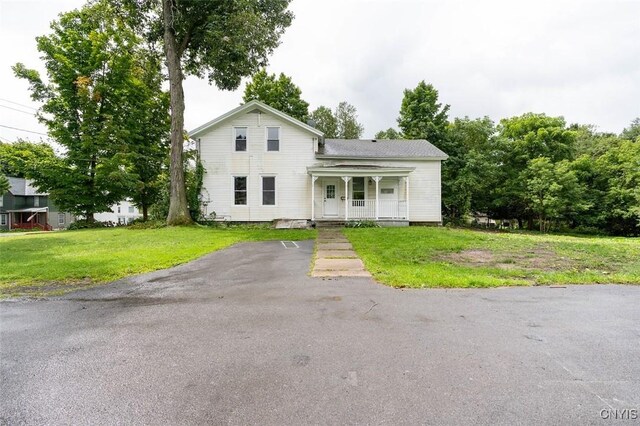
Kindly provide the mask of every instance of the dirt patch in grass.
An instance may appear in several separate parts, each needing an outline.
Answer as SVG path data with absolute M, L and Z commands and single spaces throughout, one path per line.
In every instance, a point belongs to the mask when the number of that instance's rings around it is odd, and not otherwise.
M 574 262 L 567 258 L 559 256 L 551 250 L 545 247 L 540 246 L 521 252 L 496 252 L 484 249 L 471 249 L 465 250 L 455 253 L 449 253 L 436 257 L 440 260 L 466 266 L 477 267 L 494 267 L 502 269 L 515 269 L 549 271 L 555 271 L 574 268 Z

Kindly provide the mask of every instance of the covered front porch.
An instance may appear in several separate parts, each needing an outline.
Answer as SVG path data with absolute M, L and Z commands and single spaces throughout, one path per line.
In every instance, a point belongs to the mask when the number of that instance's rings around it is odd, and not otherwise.
M 405 167 L 359 166 L 338 165 L 328 166 L 309 167 L 308 172 L 311 177 L 311 220 L 341 221 L 358 220 L 397 220 L 408 221 L 410 217 L 409 182 L 409 177 L 415 168 Z
M 31 208 L 16 210 L 8 210 L 9 216 L 9 229 L 38 229 L 48 231 L 53 229 L 48 222 L 48 207 L 42 208 Z

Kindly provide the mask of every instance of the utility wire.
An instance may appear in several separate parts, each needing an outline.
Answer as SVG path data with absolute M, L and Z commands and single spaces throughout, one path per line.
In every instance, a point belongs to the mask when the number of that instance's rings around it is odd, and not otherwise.
M 20 106 L 37 111 L 37 109 L 29 106 L 12 101 L 7 99 L 1 98 L 0 97 L 0 101 L 3 101 Z
M 29 112 L 25 111 L 15 108 L 9 106 L 3 105 L 0 104 L 0 108 L 1 107 L 9 109 L 33 116 L 36 114 Z
M 49 136 L 47 134 L 40 132 L 29 130 L 17 128 L 1 124 L 0 123 L 0 127 L 2 127 L 14 130 L 20 131 L 37 134 L 45 136 Z

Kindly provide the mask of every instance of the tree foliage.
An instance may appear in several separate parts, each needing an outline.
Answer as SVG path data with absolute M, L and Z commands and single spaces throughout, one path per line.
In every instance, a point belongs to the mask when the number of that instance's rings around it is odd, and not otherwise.
M 333 113 L 330 108 L 323 106 L 319 107 L 311 113 L 311 119 L 315 122 L 315 126 L 324 133 L 325 138 L 352 139 L 359 139 L 364 131 L 364 127 L 358 122 L 357 110 L 354 106 L 344 101 L 339 103 Z
M 388 128 L 387 130 L 382 130 L 376 133 L 374 137 L 375 139 L 388 140 L 395 140 L 400 139 L 402 138 L 400 132 L 392 128 Z
M 7 178 L 4 174 L 0 173 L 0 197 L 2 197 L 10 188 L 10 184 Z
M 0 142 L 0 173 L 8 176 L 24 178 L 31 178 L 34 171 L 38 169 L 40 163 L 42 163 L 53 160 L 56 156 L 52 147 L 45 143 L 35 143 L 25 140 L 21 140 L 11 143 L 4 143 Z
M 405 89 L 398 119 L 398 124 L 402 132 L 403 138 L 410 139 L 425 139 L 439 148 L 446 151 L 446 144 L 447 134 L 449 105 L 444 105 L 438 101 L 438 91 L 431 85 L 422 80 L 414 89 Z
M 204 78 L 224 90 L 232 90 L 238 87 L 243 77 L 252 75 L 266 66 L 268 57 L 279 44 L 281 36 L 292 21 L 294 15 L 287 10 L 290 0 L 249 0 L 237 1 L 163 0 L 159 2 L 150 0 L 110 0 L 115 3 L 123 3 L 152 42 L 162 43 L 168 73 L 171 101 L 171 145 L 170 180 L 171 184 L 170 203 L 167 224 L 177 225 L 191 222 L 187 197 L 183 165 L 184 103 L 183 81 L 186 74 Z
M 164 130 L 162 114 L 166 115 L 166 102 L 159 86 L 159 62 L 150 57 L 141 46 L 141 41 L 127 21 L 106 1 L 96 1 L 80 9 L 63 14 L 51 24 L 52 34 L 36 38 L 47 75 L 47 81 L 43 80 L 38 72 L 19 63 L 13 67 L 16 76 L 29 82 L 33 99 L 44 103 L 37 117 L 48 127 L 49 135 L 65 149 L 62 156 L 40 161 L 39 166 L 31 172 L 36 184 L 41 190 L 49 192 L 51 197 L 62 210 L 85 216 L 91 222 L 94 213 L 109 210 L 111 205 L 120 201 L 132 192 L 131 184 L 142 179 L 135 166 L 127 167 L 131 162 L 139 160 L 135 155 L 140 155 L 147 159 L 149 153 L 136 144 L 158 144 L 160 135 Z
M 640 136 L 640 117 L 636 117 L 630 124 L 629 127 L 625 128 L 619 137 L 632 141 L 637 141 Z
M 282 73 L 278 77 L 274 74 L 268 74 L 264 69 L 253 75 L 252 79 L 245 87 L 243 101 L 248 102 L 252 100 L 258 100 L 305 123 L 309 117 L 308 108 L 309 104 L 301 98 L 301 91 L 299 87 L 294 84 L 291 78 Z

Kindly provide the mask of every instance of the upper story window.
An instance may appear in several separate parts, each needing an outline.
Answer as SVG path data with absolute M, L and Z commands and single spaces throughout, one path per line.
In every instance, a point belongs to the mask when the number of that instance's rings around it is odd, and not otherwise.
M 66 220 L 66 215 L 63 213 L 59 213 L 58 216 L 58 224 L 60 225 L 64 225 Z
M 117 213 L 121 213 L 121 207 L 119 204 L 117 207 Z
M 247 151 L 247 127 L 234 127 L 234 136 L 235 152 L 243 152 Z
M 275 176 L 262 176 L 262 205 L 276 205 L 276 197 L 275 193 L 276 189 L 275 184 Z
M 34 196 L 34 207 L 39 207 L 40 205 L 40 200 L 39 196 Z
M 128 209 L 128 213 L 132 214 L 135 213 L 134 206 L 129 206 Z
M 280 133 L 280 127 L 267 127 L 267 151 L 279 151 Z
M 247 176 L 242 177 L 234 177 L 234 205 L 247 205 Z
M 4 199 L 3 195 L 0 195 L 0 207 L 3 207 L 4 202 L 3 204 Z

